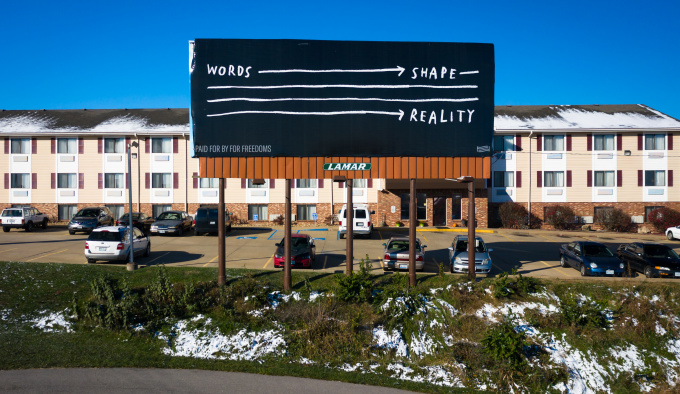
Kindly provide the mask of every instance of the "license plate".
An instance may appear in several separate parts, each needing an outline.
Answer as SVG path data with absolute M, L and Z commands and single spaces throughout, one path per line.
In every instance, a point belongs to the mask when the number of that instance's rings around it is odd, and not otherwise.
M 166 232 L 166 230 L 159 230 L 159 234 L 160 233 L 162 234 Z
M 16 221 L 13 219 L 8 219 L 7 222 L 9 223 L 13 223 Z
M 356 226 L 359 227 L 363 227 L 363 223 L 356 223 Z
M 98 251 L 103 252 L 107 250 L 109 248 L 105 247 L 98 247 Z
M 399 269 L 408 269 L 408 265 L 406 264 L 399 264 Z
M 210 222 L 211 225 L 213 225 L 217 222 Z
M 75 226 L 74 227 L 74 228 L 79 229 L 83 226 L 77 225 Z
M 680 272 L 675 272 L 675 276 L 678 277 L 680 277 Z
M 614 275 L 614 270 L 606 270 L 606 274 L 609 275 Z

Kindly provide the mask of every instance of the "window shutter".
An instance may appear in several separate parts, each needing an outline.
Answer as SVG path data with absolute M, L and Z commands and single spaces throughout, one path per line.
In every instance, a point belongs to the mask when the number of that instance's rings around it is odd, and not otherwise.
M 542 187 L 542 171 L 537 171 L 537 187 L 540 188 Z
M 621 187 L 622 185 L 622 170 L 617 170 L 617 187 Z
M 521 139 L 521 135 L 517 134 L 516 136 L 515 134 L 515 150 L 517 151 L 521 151 L 522 149 Z
M 198 174 L 197 172 L 194 172 L 192 177 L 193 183 L 193 188 L 196 189 L 197 189 L 199 185 L 199 181 Z
M 84 189 L 84 173 L 80 173 L 78 174 L 79 178 L 78 182 L 79 184 L 79 189 Z
M 151 138 L 149 137 L 148 136 L 145 140 L 145 153 L 150 153 Z
M 129 183 L 130 178 L 129 173 L 125 173 L 125 179 L 126 189 L 129 189 L 130 186 Z
M 637 137 L 638 141 L 637 146 L 638 144 L 638 150 L 643 150 L 643 134 L 638 134 Z
M 49 140 L 51 140 L 51 154 L 55 154 L 56 152 L 56 138 L 53 137 Z
M 572 136 L 571 134 L 567 134 L 566 137 L 566 151 L 571 151 L 572 149 Z
M 150 189 L 151 185 L 151 174 L 147 172 L 146 174 L 145 172 L 145 189 Z
M 571 170 L 567 170 L 566 178 L 566 187 L 572 187 L 572 172 Z
M 5 138 L 4 141 L 4 152 L 5 154 L 9 154 L 10 152 L 10 142 L 9 138 Z
M 242 178 L 241 181 L 241 188 L 244 189 L 247 187 L 247 179 Z
M 367 179 L 367 188 L 372 188 L 373 186 L 373 179 Z
M 103 152 L 103 139 L 104 138 L 100 137 L 98 139 L 98 154 L 102 154 Z
M 270 181 L 269 185 L 270 189 L 274 189 L 275 187 L 275 179 L 270 179 Z
M 639 187 L 643 186 L 643 170 L 638 170 L 638 185 Z
M 668 170 L 668 186 L 671 187 L 673 186 L 673 170 Z
M 173 172 L 173 189 L 179 189 L 179 175 L 176 171 L 174 174 Z
M 292 179 L 291 182 L 291 189 L 294 189 L 296 184 L 296 180 L 294 179 Z
M 5 189 L 9 189 L 10 188 L 10 184 L 9 179 L 10 181 L 10 175 L 9 173 L 5 173 L 4 176 L 4 187 Z M 6 140 L 7 142 L 7 139 Z
M 539 134 L 537 136 L 537 151 L 542 151 L 542 136 L 543 135 Z
M 587 173 L 587 187 L 592 187 L 592 170 L 588 170 Z
M 669 132 L 667 138 L 668 141 L 667 146 L 668 146 L 667 150 L 673 150 L 673 134 Z
M 339 188 L 341 188 L 341 189 L 345 187 L 345 182 L 339 182 Z
M 318 179 L 317 182 L 318 188 L 320 188 L 320 189 L 324 187 L 324 179 Z
M 178 137 L 173 137 L 173 153 L 178 153 Z
M 56 187 L 56 173 L 51 173 L 51 189 L 55 189 Z
M 37 139 L 35 138 L 31 138 L 32 152 L 32 154 L 37 154 Z
M 587 151 L 592 151 L 592 145 L 593 135 L 590 133 L 588 133 L 587 136 Z
M 31 182 L 31 188 L 33 189 L 37 189 L 37 173 L 32 173 Z
M 521 188 L 522 186 L 522 172 L 520 171 L 516 171 L 516 179 L 515 184 L 517 188 Z
M 622 149 L 622 135 L 623 134 L 619 133 L 616 135 L 617 141 L 617 151 L 621 151 Z
M 129 150 L 128 146 L 130 146 L 131 140 L 129 137 L 126 137 L 125 140 L 125 147 L 124 149 L 127 154 L 128 148 Z
M 98 189 L 103 189 L 103 173 L 98 173 Z

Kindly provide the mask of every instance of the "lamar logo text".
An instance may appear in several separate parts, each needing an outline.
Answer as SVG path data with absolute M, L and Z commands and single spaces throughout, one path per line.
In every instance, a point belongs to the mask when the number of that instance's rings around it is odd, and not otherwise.
M 370 170 L 373 164 L 369 163 L 325 163 L 322 169 L 329 171 L 336 171 L 340 170 L 347 171 L 359 171 Z

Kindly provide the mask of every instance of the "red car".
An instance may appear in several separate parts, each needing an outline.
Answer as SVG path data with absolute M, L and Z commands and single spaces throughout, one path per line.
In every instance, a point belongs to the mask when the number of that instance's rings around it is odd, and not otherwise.
M 315 247 L 313 239 L 309 235 L 303 234 L 291 234 L 291 267 L 298 267 L 311 268 L 312 264 L 315 260 Z M 274 258 L 274 264 L 275 268 L 284 268 L 285 255 L 284 246 L 285 239 L 280 242 L 276 244 L 277 248 Z

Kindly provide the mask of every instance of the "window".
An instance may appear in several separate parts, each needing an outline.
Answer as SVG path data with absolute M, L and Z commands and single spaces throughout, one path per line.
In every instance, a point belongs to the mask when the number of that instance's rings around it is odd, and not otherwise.
M 29 138 L 23 138 L 19 139 L 11 139 L 11 154 L 28 154 L 30 151 L 31 143 Z
M 498 135 L 494 137 L 494 150 L 503 152 L 504 151 L 515 151 L 516 149 L 514 142 L 514 135 Z
M 105 173 L 104 176 L 104 188 L 125 188 L 124 178 L 124 174 L 120 173 Z
M 78 152 L 77 139 L 75 138 L 57 138 L 57 153 L 62 154 L 75 154 Z
M 296 188 L 317 188 L 317 179 L 297 179 L 296 182 Z
M 355 188 L 366 188 L 366 179 L 356 179 L 352 180 L 352 187 Z
M 297 220 L 314 220 L 313 214 L 316 214 L 316 205 L 297 205 Z
M 426 203 L 426 193 L 417 193 L 416 198 L 416 216 L 417 220 L 427 220 Z M 401 194 L 401 220 L 409 220 L 410 218 L 409 208 L 410 202 L 410 193 Z
M 544 135 L 544 151 L 564 151 L 564 135 Z
M 460 220 L 462 217 L 461 207 L 462 201 L 462 195 L 458 194 L 454 194 L 452 200 L 452 220 Z
M 615 140 L 614 135 L 594 135 L 593 138 L 594 143 L 592 148 L 597 151 L 610 150 L 615 150 Z
M 661 170 L 646 170 L 645 173 L 645 186 L 665 186 L 665 171 Z
M 494 171 L 494 182 L 493 187 L 514 187 L 514 171 Z
M 651 212 L 657 209 L 664 208 L 661 206 L 645 206 L 645 209 L 644 222 L 649 222 L 649 216 Z
M 172 174 L 168 173 L 152 173 L 152 188 L 172 188 Z
M 168 136 L 163 138 L 152 138 L 152 153 L 172 153 L 172 140 Z
M 118 220 L 123 215 L 124 211 L 124 206 L 122 205 L 106 205 L 106 207 L 108 207 L 111 212 L 114 219 L 114 220 Z M 135 218 L 134 214 L 132 218 Z
M 564 187 L 564 172 L 560 171 L 544 171 L 544 187 Z
M 28 173 L 23 173 L 25 174 L 11 174 L 11 188 L 22 189 L 26 189 L 30 188 L 30 177 Z
M 159 204 L 154 204 L 156 205 L 152 205 L 152 213 L 154 218 L 157 218 L 161 213 L 172 210 L 172 206 L 171 205 Z
M 248 205 L 248 220 L 268 220 L 268 209 L 267 205 L 261 204 L 255 205 Z M 254 218 L 257 214 L 257 219 Z
M 268 185 L 269 181 L 265 179 L 264 182 L 265 180 L 264 184 L 257 185 L 253 184 L 253 179 L 248 179 L 247 183 L 247 187 L 250 188 L 268 188 Z
M 606 206 L 604 207 L 594 207 L 594 218 L 596 219 L 606 212 L 613 209 L 613 207 Z
M 73 173 L 58 173 L 57 176 L 57 188 L 69 188 L 73 189 L 78 187 L 77 180 L 77 174 Z
M 200 178 L 199 181 L 199 188 L 219 188 L 219 179 L 217 178 Z
M 594 187 L 615 187 L 615 175 L 614 171 L 594 171 Z
M 104 153 L 124 153 L 124 138 L 104 138 Z
M 77 205 L 58 205 L 58 220 L 61 221 L 70 221 L 75 215 L 77 211 Z
M 645 150 L 665 150 L 665 134 L 645 134 Z

